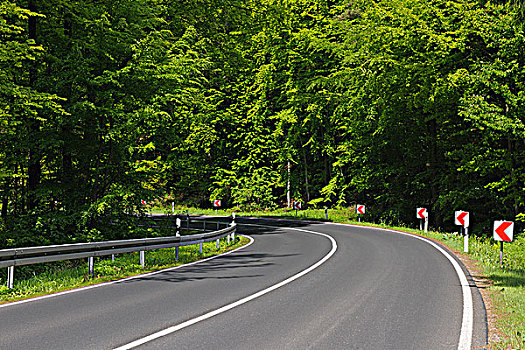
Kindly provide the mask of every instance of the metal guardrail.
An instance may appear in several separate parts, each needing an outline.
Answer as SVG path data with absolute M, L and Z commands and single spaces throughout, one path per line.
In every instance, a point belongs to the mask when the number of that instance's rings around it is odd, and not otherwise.
M 89 272 L 93 276 L 93 271 L 94 257 L 107 256 L 117 254 L 140 251 L 140 260 L 143 267 L 145 263 L 144 252 L 148 250 L 176 247 L 176 259 L 178 259 L 178 247 L 182 246 L 200 244 L 200 251 L 202 254 L 202 244 L 216 240 L 218 249 L 220 238 L 228 237 L 228 242 L 235 237 L 236 225 L 233 220 L 231 224 L 226 222 L 214 222 L 211 224 L 216 224 L 217 230 L 215 231 L 189 235 L 179 235 L 181 223 L 178 219 L 176 236 L 150 238 L 108 241 L 32 247 L 6 249 L 0 250 L 0 268 L 8 267 L 8 288 L 13 288 L 14 276 L 14 267 L 33 264 L 88 258 Z M 206 230 L 206 224 L 203 224 L 203 229 L 195 228 L 190 228 L 193 230 Z M 219 230 L 219 225 L 227 225 L 227 227 Z M 194 222 L 206 220 L 191 220 Z

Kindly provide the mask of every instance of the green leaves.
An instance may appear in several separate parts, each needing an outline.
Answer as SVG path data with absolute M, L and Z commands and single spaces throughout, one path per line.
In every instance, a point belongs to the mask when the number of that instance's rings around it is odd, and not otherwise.
M 512 21 L 515 15 L 507 6 L 473 1 L 313 1 L 239 0 L 166 3 L 146 0 L 100 1 L 42 1 L 34 13 L 6 0 L 0 6 L 0 175 L 0 195 L 3 216 L 21 217 L 30 211 L 46 214 L 55 210 L 83 219 L 67 227 L 71 236 L 77 228 L 88 236 L 114 230 L 110 224 L 122 219 L 122 214 L 145 210 L 140 201 L 166 197 L 203 206 L 212 198 L 221 198 L 229 204 L 263 209 L 287 204 L 289 198 L 316 205 L 343 206 L 358 202 L 374 206 L 373 217 L 411 222 L 414 206 L 425 204 L 437 210 L 461 205 L 463 210 L 486 213 L 480 220 L 484 225 L 497 207 L 508 218 L 524 212 L 524 157 L 524 31 Z M 436 226 L 447 222 L 434 216 Z

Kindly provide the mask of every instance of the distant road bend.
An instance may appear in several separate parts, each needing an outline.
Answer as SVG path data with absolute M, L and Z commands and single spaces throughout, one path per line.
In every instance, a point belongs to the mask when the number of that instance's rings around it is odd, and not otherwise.
M 457 349 L 484 348 L 487 341 L 486 313 L 479 292 L 462 266 L 452 255 L 432 242 L 393 231 L 336 224 L 290 222 L 273 220 L 241 219 L 238 232 L 254 237 L 253 244 L 229 254 L 191 265 L 50 297 L 0 306 L 0 349 L 243 349 Z

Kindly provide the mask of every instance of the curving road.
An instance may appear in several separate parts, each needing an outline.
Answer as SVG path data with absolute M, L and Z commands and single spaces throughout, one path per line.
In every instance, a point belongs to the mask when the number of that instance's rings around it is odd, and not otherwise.
M 464 345 L 465 333 L 471 340 L 469 347 L 483 348 L 487 339 L 486 317 L 481 297 L 475 287 L 463 286 L 453 265 L 443 253 L 425 241 L 390 231 L 344 225 L 296 223 L 281 221 L 243 219 L 239 231 L 254 238 L 253 244 L 231 254 L 193 265 L 70 293 L 0 307 L 0 349 L 113 349 L 118 348 L 159 349 L 458 349 Z M 472 297 L 473 326 L 465 326 L 465 288 Z

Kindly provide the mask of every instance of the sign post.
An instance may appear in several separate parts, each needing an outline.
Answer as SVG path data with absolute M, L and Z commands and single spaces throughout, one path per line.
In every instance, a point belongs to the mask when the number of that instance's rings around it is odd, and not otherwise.
M 358 216 L 358 222 L 361 222 L 361 215 L 364 215 L 366 210 L 366 209 L 365 205 L 356 204 L 356 213 Z
M 303 203 L 299 202 L 294 201 L 293 203 L 293 207 L 295 210 L 295 215 L 297 218 L 297 211 L 302 209 L 302 204 Z
M 325 211 L 325 220 L 328 221 L 328 209 L 325 205 L 324 209 Z
M 459 225 L 464 227 L 464 252 L 468 252 L 468 242 L 469 238 L 468 234 L 469 220 L 469 212 L 461 211 L 456 211 L 455 214 L 455 225 Z
M 420 223 L 420 230 L 422 230 L 423 228 L 423 222 L 424 220 L 424 232 L 427 233 L 428 229 L 428 212 L 426 208 L 417 208 L 416 215 L 417 218 L 421 220 Z
M 512 242 L 513 238 L 513 233 L 514 223 L 510 221 L 505 221 L 502 220 L 494 222 L 494 227 L 493 236 L 494 240 L 501 242 L 500 247 L 500 265 L 504 264 L 503 263 L 503 252 L 504 242 Z
M 221 200 L 216 200 L 218 199 L 214 200 L 213 201 L 213 207 L 214 207 L 216 211 L 216 215 L 218 211 L 218 208 L 220 208 L 222 203 L 221 204 Z

